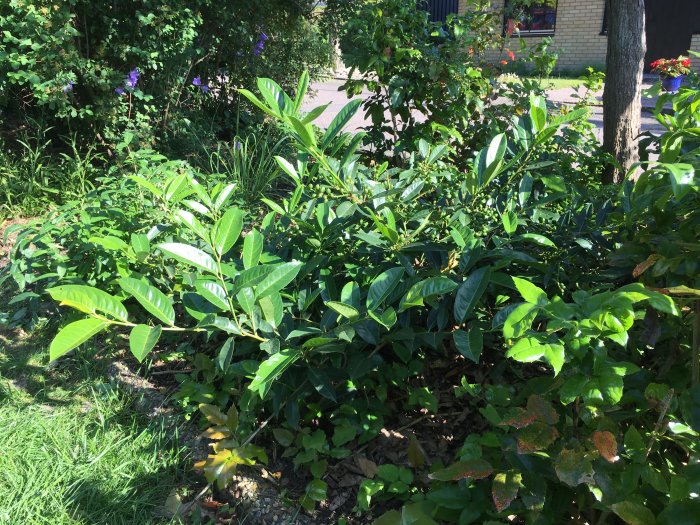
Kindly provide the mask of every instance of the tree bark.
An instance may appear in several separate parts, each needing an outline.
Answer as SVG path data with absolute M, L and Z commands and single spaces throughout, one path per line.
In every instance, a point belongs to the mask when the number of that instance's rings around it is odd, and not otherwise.
M 641 131 L 641 101 L 642 81 L 646 49 L 645 6 L 644 0 L 605 0 L 608 11 L 608 31 L 606 79 L 603 97 L 604 129 L 603 148 L 617 160 L 619 166 L 612 164 L 608 165 L 603 175 L 603 183 L 621 183 L 632 165 L 639 160 L 637 139 Z

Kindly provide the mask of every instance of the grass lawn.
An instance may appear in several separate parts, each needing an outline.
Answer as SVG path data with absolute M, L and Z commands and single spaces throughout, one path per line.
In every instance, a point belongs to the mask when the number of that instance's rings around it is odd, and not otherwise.
M 109 383 L 101 360 L 80 357 L 64 360 L 55 368 L 47 368 L 48 354 L 46 341 L 40 336 L 24 337 L 0 329 L 0 525 L 120 525 L 150 525 L 170 523 L 161 512 L 166 499 L 172 490 L 186 482 L 186 457 L 172 430 L 167 430 L 159 419 L 147 419 L 134 408 L 135 399 Z

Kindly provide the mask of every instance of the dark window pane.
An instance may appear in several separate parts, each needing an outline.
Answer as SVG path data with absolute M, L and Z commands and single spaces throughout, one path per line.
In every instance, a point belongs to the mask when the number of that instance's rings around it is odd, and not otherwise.
M 507 11 L 506 30 L 510 32 L 512 29 L 516 28 L 521 32 L 554 32 L 556 26 L 557 8 L 557 0 L 544 0 L 529 6 L 521 5 L 511 0 L 507 5 Z

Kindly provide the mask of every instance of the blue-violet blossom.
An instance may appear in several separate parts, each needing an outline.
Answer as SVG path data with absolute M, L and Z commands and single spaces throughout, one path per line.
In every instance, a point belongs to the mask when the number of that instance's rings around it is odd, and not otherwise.
M 130 70 L 128 77 L 125 80 L 125 85 L 133 90 L 136 86 L 140 75 L 138 68 L 134 68 L 131 72 Z
M 264 32 L 260 32 L 258 40 L 254 48 L 253 52 L 255 56 L 260 56 L 260 55 L 264 49 L 265 43 L 269 38 Z

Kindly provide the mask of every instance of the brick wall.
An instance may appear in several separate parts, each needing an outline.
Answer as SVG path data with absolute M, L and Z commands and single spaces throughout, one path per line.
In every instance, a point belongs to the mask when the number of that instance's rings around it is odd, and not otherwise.
M 691 44 L 691 50 L 695 52 L 700 53 L 700 33 L 692 35 Z M 700 57 L 691 56 L 692 64 L 692 69 L 698 74 L 700 74 Z
M 604 12 L 604 0 L 558 0 L 556 28 L 553 38 L 554 44 L 560 55 L 556 69 L 577 71 L 582 70 L 589 66 L 604 67 L 605 63 L 607 44 L 607 37 L 601 34 Z M 536 37 L 522 36 L 521 39 L 530 46 L 542 41 L 542 37 Z M 505 0 L 492 0 L 492 8 L 501 11 L 504 5 Z M 514 37 L 509 48 L 516 52 L 520 47 L 519 38 Z M 486 60 L 495 61 L 500 58 L 496 51 L 487 55 Z M 466 8 L 467 0 L 459 0 L 460 12 L 463 13 Z

